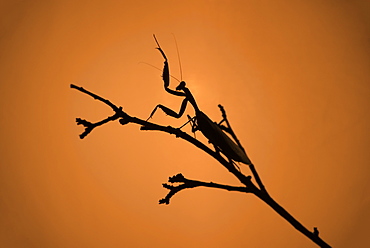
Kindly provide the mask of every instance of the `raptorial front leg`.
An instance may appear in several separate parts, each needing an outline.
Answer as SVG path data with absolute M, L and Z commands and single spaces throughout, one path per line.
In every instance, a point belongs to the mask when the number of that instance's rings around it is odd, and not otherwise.
M 161 48 L 159 42 L 157 40 L 155 35 L 153 33 L 153 36 L 158 47 L 155 49 L 159 50 L 163 57 L 165 61 L 164 62 L 164 66 L 162 76 L 164 83 L 164 87 L 167 88 L 169 87 L 170 82 L 170 78 L 168 62 L 167 58 L 164 52 Z
M 163 72 L 162 74 L 162 78 L 164 82 L 164 87 L 165 89 L 169 87 L 170 81 L 169 67 L 168 63 L 167 58 L 165 58 Z M 162 52 L 161 48 L 157 48 L 161 53 L 165 56 L 163 50 Z
M 164 52 L 160 46 L 159 42 L 157 40 L 155 35 L 153 33 L 153 36 L 158 47 L 156 49 L 160 52 L 164 59 L 164 65 L 163 69 L 162 78 L 164 83 L 164 87 L 167 92 L 173 95 L 180 96 L 184 96 L 186 95 L 182 92 L 177 91 L 169 88 L 170 82 L 170 77 L 168 60 Z

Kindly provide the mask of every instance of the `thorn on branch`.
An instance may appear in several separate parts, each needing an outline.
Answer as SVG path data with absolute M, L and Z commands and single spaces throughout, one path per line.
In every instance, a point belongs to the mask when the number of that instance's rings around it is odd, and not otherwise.
M 314 233 L 313 231 L 314 236 L 318 237 L 319 236 L 319 232 L 317 227 L 314 227 Z
M 180 173 L 174 176 L 168 178 L 170 179 L 168 181 L 172 183 L 181 182 L 185 182 L 187 179 Z

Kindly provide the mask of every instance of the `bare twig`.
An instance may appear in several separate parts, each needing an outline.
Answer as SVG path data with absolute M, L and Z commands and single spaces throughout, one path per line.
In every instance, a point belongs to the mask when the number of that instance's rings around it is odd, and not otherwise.
M 93 129 L 106 123 L 110 121 L 113 121 L 119 118 L 120 117 L 117 113 L 101 121 L 94 123 L 92 123 L 83 119 L 77 118 L 76 119 L 77 125 L 81 125 L 85 126 L 85 131 L 81 134 L 79 135 L 81 139 L 82 139 L 88 135 Z
M 234 165 L 225 160 L 220 154 L 212 150 L 207 146 L 198 140 L 194 138 L 185 132 L 181 131 L 180 129 L 169 126 L 164 126 L 153 123 L 136 117 L 132 117 L 122 110 L 122 107 L 118 107 L 109 101 L 81 87 L 71 84 L 71 88 L 77 89 L 77 90 L 90 96 L 108 105 L 115 111 L 114 115 L 96 123 L 92 123 L 88 121 L 84 120 L 78 118 L 78 124 L 81 124 L 85 126 L 85 132 L 80 135 L 81 138 L 83 138 L 88 134 L 96 127 L 104 124 L 110 121 L 115 120 L 120 118 L 120 123 L 123 125 L 130 123 L 135 123 L 141 125 L 141 130 L 155 130 L 165 132 L 170 134 L 174 134 L 178 137 L 183 139 L 191 143 L 197 147 L 201 149 L 213 157 L 224 166 L 227 170 L 233 174 L 246 186 L 251 188 L 251 190 L 258 189 L 251 181 L 251 176 L 246 176 L 236 169 Z
M 227 126 L 226 129 L 231 135 L 241 149 L 246 153 L 245 150 L 241 144 L 241 143 L 234 132 L 227 118 L 226 112 L 224 108 L 220 103 L 218 106 L 219 107 L 222 114 L 223 119 L 226 123 Z M 254 166 L 253 163 L 248 164 L 248 165 L 259 187 L 265 194 L 269 194 L 268 193 Z
M 87 90 L 86 90 L 82 87 L 77 86 L 73 84 L 71 84 L 70 87 L 78 90 L 81 91 L 81 92 L 91 96 L 95 99 L 101 101 L 109 106 L 113 109 L 113 111 L 117 112 L 118 111 L 118 107 L 110 102 L 110 101 L 99 96 Z
M 259 194 L 260 190 L 256 195 L 258 197 L 271 207 L 273 209 L 282 217 L 292 225 L 293 227 L 299 231 L 318 245 L 323 248 L 328 248 L 332 247 L 328 244 L 318 236 L 318 231 L 316 227 L 315 227 L 313 232 L 310 231 L 305 227 L 287 211 L 275 201 L 272 197 L 267 194 Z
M 198 187 L 205 187 L 222 189 L 230 191 L 236 191 L 246 193 L 251 193 L 250 189 L 246 187 L 240 187 L 221 184 L 210 182 L 206 182 L 195 180 L 191 180 L 186 178 L 180 173 L 170 178 L 169 178 L 168 182 L 172 183 L 170 184 L 163 183 L 163 187 L 169 189 L 170 191 L 166 196 L 166 197 L 160 200 L 159 201 L 160 204 L 169 204 L 171 197 L 180 191 L 184 189 L 188 189 Z M 181 183 L 178 185 L 174 186 L 173 183 Z
M 70 87 L 88 95 L 94 98 L 95 99 L 100 101 L 112 108 L 115 113 L 114 115 L 107 117 L 107 118 L 95 123 L 79 118 L 76 118 L 77 125 L 82 125 L 85 127 L 85 131 L 81 134 L 79 135 L 81 139 L 85 138 L 93 129 L 106 123 L 112 121 L 114 121 L 120 118 L 120 122 L 122 125 L 126 124 L 130 122 L 131 117 L 124 112 L 123 113 L 122 107 L 118 107 L 112 103 L 108 100 L 101 97 L 81 87 L 71 84 Z

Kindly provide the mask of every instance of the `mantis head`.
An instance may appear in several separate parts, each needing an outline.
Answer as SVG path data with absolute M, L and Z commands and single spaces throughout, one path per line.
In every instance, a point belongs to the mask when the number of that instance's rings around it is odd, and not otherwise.
M 181 81 L 180 83 L 176 88 L 176 90 L 183 90 L 184 89 L 186 85 L 185 81 Z

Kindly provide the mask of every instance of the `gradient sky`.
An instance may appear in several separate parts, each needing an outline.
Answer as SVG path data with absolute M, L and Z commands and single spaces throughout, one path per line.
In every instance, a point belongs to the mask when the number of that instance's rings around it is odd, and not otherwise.
M 370 244 L 369 130 L 370 82 L 370 4 L 365 1 L 232 1 L 49 1 L 12 1 L 0 2 L 0 78 L 1 96 L 0 233 L 0 247 L 261 247 L 317 247 L 255 196 L 204 188 L 191 189 L 174 196 L 170 205 L 159 205 L 157 201 L 168 193 L 161 185 L 167 178 L 180 172 L 192 179 L 237 185 L 238 181 L 209 156 L 184 141 L 164 133 L 140 131 L 137 125 L 122 126 L 115 122 L 99 127 L 81 141 L 78 136 L 84 129 L 74 123 L 76 117 L 97 121 L 113 114 L 107 106 L 69 88 L 70 83 L 85 87 L 121 106 L 131 115 L 146 119 L 156 104 L 161 103 L 177 110 L 182 100 L 164 92 L 160 72 L 140 62 L 145 62 L 162 68 L 163 62 L 151 35 L 155 33 L 169 59 L 171 72 L 176 77 L 181 77 L 172 32 L 176 35 L 181 56 L 183 78 L 195 96 L 201 109 L 216 121 L 221 119 L 217 104 L 224 104 L 233 127 L 255 165 L 272 197 L 310 230 L 317 226 L 323 239 L 334 247 L 364 247 Z M 152 121 L 165 125 L 181 126 L 187 119 L 174 120 L 158 111 Z M 244 173 L 250 173 L 245 165 L 240 165 Z M 186 114 L 194 114 L 190 106 Z

